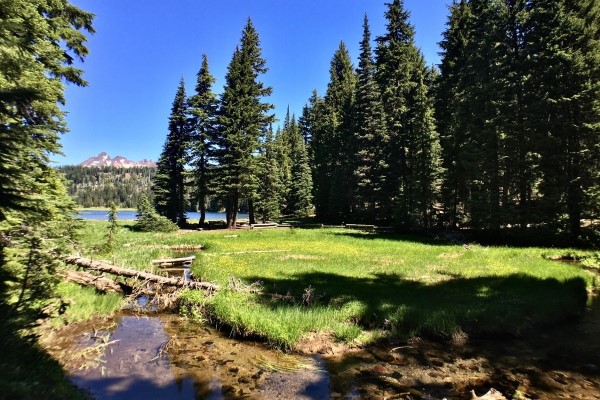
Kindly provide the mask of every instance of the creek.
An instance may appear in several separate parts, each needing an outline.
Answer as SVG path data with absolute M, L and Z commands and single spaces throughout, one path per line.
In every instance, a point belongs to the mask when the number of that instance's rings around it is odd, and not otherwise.
M 234 340 L 209 327 L 200 325 L 172 315 L 149 315 L 119 314 L 112 321 L 99 324 L 84 324 L 68 334 L 69 340 L 63 340 L 61 345 L 63 353 L 59 356 L 73 382 L 97 399 L 223 399 L 240 397 L 274 399 L 321 399 L 329 397 L 330 377 L 323 359 L 319 356 L 304 356 L 290 355 L 268 349 L 262 344 L 249 341 Z
M 600 398 L 600 300 L 594 295 L 581 319 L 553 327 L 545 327 L 516 338 L 467 338 L 461 343 L 413 337 L 402 341 L 384 342 L 366 349 L 336 349 L 326 341 L 322 343 L 312 342 L 303 348 L 304 355 L 288 354 L 267 348 L 264 343 L 230 338 L 226 332 L 173 315 L 166 314 L 123 312 L 107 321 L 70 325 L 52 333 L 45 339 L 45 347 L 60 362 L 74 383 L 97 399 L 262 399 L 406 399 L 410 400 L 473 399 L 472 391 L 481 396 L 494 387 L 508 398 L 570 398 L 585 399 Z

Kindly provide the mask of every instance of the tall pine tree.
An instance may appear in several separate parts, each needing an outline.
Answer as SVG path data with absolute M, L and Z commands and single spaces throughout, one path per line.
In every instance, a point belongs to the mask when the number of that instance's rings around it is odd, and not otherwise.
M 280 216 L 281 212 L 282 204 L 284 200 L 284 190 L 281 178 L 280 167 L 278 160 L 278 154 L 280 153 L 277 148 L 279 145 L 275 138 L 271 127 L 264 141 L 262 152 L 258 161 L 258 194 L 255 209 L 257 216 L 263 223 L 274 219 Z
M 216 122 L 218 106 L 218 99 L 211 89 L 216 79 L 210 74 L 207 57 L 204 53 L 202 57 L 202 64 L 197 76 L 197 81 L 194 95 L 189 100 L 189 112 L 191 116 L 191 126 L 189 146 L 192 169 L 193 196 L 198 203 L 200 214 L 199 225 L 205 224 L 208 195 L 211 194 L 211 162 L 214 157 L 213 151 L 217 127 Z
M 538 100 L 531 112 L 537 123 L 534 128 L 536 140 L 540 146 L 542 181 L 539 188 L 542 196 L 542 206 L 547 220 L 561 221 L 562 215 L 567 216 L 558 228 L 567 229 L 575 240 L 581 236 L 581 219 L 598 205 L 598 197 L 587 197 L 587 194 L 597 192 L 599 184 L 598 173 L 600 117 L 600 6 L 597 1 L 589 0 L 532 0 L 529 5 L 531 13 L 528 25 L 526 40 L 531 59 L 531 79 L 527 87 Z
M 41 306 L 45 305 L 44 300 L 51 295 L 58 276 L 57 271 L 73 237 L 73 223 L 71 215 L 75 207 L 66 192 L 60 173 L 49 165 L 53 155 L 60 154 L 60 135 L 67 131 L 64 113 L 60 106 L 64 103 L 64 82 L 84 86 L 83 71 L 73 66 L 74 59 L 83 60 L 87 53 L 85 31 L 92 33 L 92 14 L 83 11 L 66 1 L 8 0 L 0 3 L 0 41 L 2 49 L 0 60 L 0 314 L 5 318 Z M 10 302 L 11 311 L 5 309 Z M 8 328 L 3 319 L 3 328 Z
M 291 175 L 287 206 L 289 214 L 295 217 L 300 218 L 307 217 L 312 214 L 312 179 L 307 149 L 294 115 L 289 125 L 289 137 L 290 147 L 289 151 L 290 165 L 290 175 Z
M 240 47 L 236 49 L 228 68 L 225 87 L 220 102 L 220 109 L 218 120 L 220 126 L 218 143 L 219 149 L 217 156 L 219 164 L 219 178 L 217 182 L 218 190 L 226 205 L 227 223 L 228 228 L 235 228 L 240 199 L 246 198 L 250 205 L 250 221 L 254 219 L 253 203 L 257 196 L 258 180 L 256 152 L 259 148 L 259 139 L 264 136 L 274 117 L 268 113 L 273 107 L 270 103 L 262 102 L 262 98 L 270 95 L 272 91 L 271 87 L 267 87 L 257 79 L 267 71 L 265 59 L 262 58 L 258 34 L 249 18 L 243 30 Z
M 387 158 L 385 153 L 389 145 L 385 115 L 381 99 L 381 95 L 375 74 L 376 70 L 371 47 L 371 35 L 367 16 L 365 15 L 363 27 L 363 38 L 360 44 L 361 50 L 357 72 L 357 81 L 354 108 L 355 127 L 354 136 L 356 153 L 353 159 L 353 201 L 355 213 L 354 219 L 365 222 L 374 223 L 383 217 L 376 212 L 386 200 L 386 196 L 384 191 L 388 169 Z
M 157 172 L 153 179 L 154 204 L 159 214 L 165 217 L 182 227 L 186 223 L 185 216 L 185 169 L 187 144 L 189 140 L 190 130 L 186 93 L 183 79 L 181 79 L 173 103 L 169 120 L 169 130 L 163 150 L 157 163 Z
M 395 0 L 388 5 L 385 15 L 387 20 L 386 33 L 377 38 L 376 59 L 377 77 L 381 90 L 390 144 L 387 160 L 388 168 L 385 193 L 389 203 L 383 205 L 384 214 L 388 219 L 394 217 L 398 225 L 410 227 L 427 227 L 435 197 L 433 193 L 438 172 L 439 144 L 433 121 L 433 112 L 427 87 L 424 83 L 427 75 L 422 56 L 414 43 L 414 28 L 409 22 L 409 13 L 405 10 L 403 0 Z M 419 168 L 430 163 L 433 167 L 424 171 Z
M 317 216 L 321 216 L 325 220 L 338 223 L 343 222 L 349 217 L 351 200 L 352 158 L 354 153 L 353 134 L 353 116 L 352 111 L 356 81 L 356 77 L 349 53 L 345 44 L 341 42 L 331 61 L 330 70 L 330 79 L 325 97 L 326 114 L 325 129 L 321 132 L 323 136 L 314 141 L 313 146 L 315 156 L 316 170 L 318 174 L 315 178 L 319 183 L 319 190 L 315 199 L 315 205 L 317 209 Z M 317 145 L 322 145 L 323 149 L 317 149 Z

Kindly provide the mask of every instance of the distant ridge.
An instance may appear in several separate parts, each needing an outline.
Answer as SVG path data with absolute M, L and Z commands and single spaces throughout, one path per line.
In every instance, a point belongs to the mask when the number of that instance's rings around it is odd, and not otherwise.
M 155 167 L 156 165 L 153 161 L 145 159 L 137 162 L 129 160 L 124 157 L 120 156 L 116 156 L 115 158 L 111 158 L 106 152 L 102 152 L 96 156 L 91 157 L 79 164 L 80 166 L 89 167 L 113 167 L 120 168 L 143 167 Z

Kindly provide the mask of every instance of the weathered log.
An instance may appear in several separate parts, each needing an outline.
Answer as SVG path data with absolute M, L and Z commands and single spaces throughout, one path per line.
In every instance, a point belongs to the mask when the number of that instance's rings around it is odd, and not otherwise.
M 118 267 L 113 265 L 76 256 L 67 257 L 66 263 L 78 266 L 89 270 L 98 271 L 120 276 L 128 277 L 169 286 L 182 287 L 187 287 L 191 289 L 203 290 L 211 292 L 219 291 L 220 287 L 218 285 L 207 282 L 198 281 L 196 280 L 186 281 L 182 278 L 166 277 L 146 272 Z
M 131 293 L 132 288 L 124 284 L 120 284 L 109 278 L 102 276 L 98 276 L 87 272 L 81 271 L 67 270 L 64 275 L 67 281 L 77 283 L 86 286 L 94 286 L 99 291 L 103 293 L 107 293 L 109 292 L 123 294 Z

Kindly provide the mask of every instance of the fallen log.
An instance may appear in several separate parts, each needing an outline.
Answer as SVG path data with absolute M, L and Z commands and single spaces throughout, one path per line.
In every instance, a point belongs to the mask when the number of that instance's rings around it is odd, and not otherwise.
M 106 293 L 110 293 L 127 294 L 131 293 L 132 289 L 131 287 L 121 283 L 121 284 L 107 277 L 94 275 L 90 273 L 82 271 L 67 270 L 64 275 L 67 281 L 76 283 L 85 286 L 94 286 L 99 292 Z
M 142 271 L 118 267 L 113 265 L 76 256 L 71 256 L 66 259 L 67 264 L 75 265 L 82 268 L 90 270 L 108 273 L 119 276 L 128 277 L 169 286 L 181 287 L 212 292 L 218 291 L 221 288 L 215 284 L 195 280 L 187 281 L 181 278 L 167 277 L 162 276 Z

